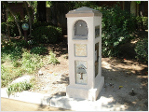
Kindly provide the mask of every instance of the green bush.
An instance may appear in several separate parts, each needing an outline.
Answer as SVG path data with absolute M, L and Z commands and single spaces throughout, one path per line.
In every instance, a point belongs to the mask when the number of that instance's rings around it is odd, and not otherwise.
M 7 93 L 9 97 L 10 95 L 16 93 L 17 92 L 21 92 L 25 90 L 29 90 L 32 86 L 32 84 L 26 81 L 23 82 L 15 83 L 8 86 Z
M 120 45 L 125 43 L 131 40 L 130 36 L 129 34 L 133 32 L 135 29 L 135 16 L 134 16 L 126 11 L 122 10 L 118 5 L 116 5 L 111 8 L 107 7 L 105 7 L 101 8 L 100 12 L 101 11 L 103 15 L 102 22 L 102 34 L 103 32 L 102 39 L 102 49 L 103 56 L 119 56 L 120 52 L 119 47 Z
M 9 84 L 15 79 L 18 77 L 22 76 L 25 72 L 24 71 L 21 67 L 16 67 L 18 68 L 13 67 L 9 67 L 11 66 L 10 64 L 8 68 L 8 66 L 6 66 L 2 65 L 1 70 L 2 74 L 1 75 L 1 87 L 5 87 Z
M 34 23 L 33 24 L 32 28 L 34 29 L 38 27 L 44 26 L 53 25 L 53 23 L 49 22 L 42 22 L 38 21 Z
M 55 43 L 57 40 L 57 38 L 61 37 L 62 33 L 62 29 L 58 27 L 51 26 L 49 25 L 50 26 L 45 26 L 37 27 L 34 31 L 33 29 L 33 33 L 32 33 L 34 41 L 44 43 Z
M 141 61 L 146 62 L 148 61 L 148 38 L 146 38 L 139 40 L 136 44 L 135 49 L 136 55 L 137 53 L 136 58 Z
M 140 16 L 136 17 L 137 25 L 137 29 L 142 29 L 143 30 L 148 29 L 148 17 L 138 17 Z
M 53 65 L 57 64 L 61 63 L 57 60 L 56 55 L 57 54 L 54 54 L 51 50 L 49 53 L 49 64 L 55 64 Z
M 19 35 L 18 29 L 14 19 L 11 15 L 11 13 L 8 17 L 7 22 L 5 22 L 1 23 L 1 32 L 5 34 L 8 32 L 6 28 L 8 25 L 10 36 L 14 37 Z M 15 16 L 17 17 L 15 18 L 20 19 L 20 15 L 19 14 Z M 20 21 L 19 23 L 20 27 L 22 23 Z M 21 30 L 22 30 L 22 29 L 21 28 Z
M 8 22 L 9 29 L 10 33 L 10 36 L 14 37 L 19 35 L 19 34 L 17 26 L 15 22 Z
M 7 30 L 6 32 L 6 22 L 2 22 L 1 25 L 1 33 L 2 33 L 6 34 Z
M 37 54 L 31 54 L 27 51 L 23 51 L 25 52 L 22 54 L 22 68 L 28 73 L 33 73 L 33 71 L 38 69 L 39 68 L 43 66 L 43 64 L 41 56 L 40 56 Z
M 22 54 L 23 50 L 22 52 L 22 47 L 16 45 L 16 43 L 13 43 L 9 41 L 10 42 L 3 43 L 5 42 L 3 42 L 1 50 L 1 58 L 4 59 L 5 57 L 9 57 L 11 59 L 12 63 L 21 58 Z
M 37 54 L 42 55 L 40 54 L 44 54 L 48 51 L 42 44 L 41 46 L 35 47 L 31 49 L 30 53 Z

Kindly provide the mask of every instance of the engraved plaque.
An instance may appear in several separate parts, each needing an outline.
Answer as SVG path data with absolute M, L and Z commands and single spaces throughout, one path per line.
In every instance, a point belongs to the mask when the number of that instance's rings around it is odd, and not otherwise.
M 76 77 L 75 83 L 77 84 L 81 84 L 86 85 L 87 83 L 87 62 L 85 61 L 75 61 L 75 75 L 76 73 L 75 79 Z
M 87 23 L 86 22 L 82 20 L 79 20 L 75 23 L 74 28 L 74 37 L 72 38 L 77 39 L 87 39 L 88 32 Z
M 95 38 L 99 37 L 100 35 L 100 26 L 96 26 L 95 29 Z
M 74 48 L 75 46 L 75 56 L 87 56 L 87 45 L 85 44 L 75 44 Z
M 96 43 L 95 46 L 95 78 L 98 74 L 99 70 L 99 43 Z

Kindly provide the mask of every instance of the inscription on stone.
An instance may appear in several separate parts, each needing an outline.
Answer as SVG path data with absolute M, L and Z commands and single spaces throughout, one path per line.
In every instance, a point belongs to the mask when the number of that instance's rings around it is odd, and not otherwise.
M 100 26 L 96 26 L 95 29 L 95 38 L 99 37 L 100 35 Z
M 83 80 L 83 74 L 84 74 L 88 73 L 86 71 L 87 68 L 82 64 L 80 64 L 77 68 L 77 73 L 81 75 L 80 79 Z
M 85 61 L 81 61 L 77 60 L 76 62 L 75 60 L 75 67 L 76 71 L 75 69 L 76 73 L 76 81 L 74 81 L 78 84 L 87 84 L 87 62 Z
M 75 44 L 74 48 L 75 46 L 75 56 L 87 56 L 87 45 L 85 44 Z

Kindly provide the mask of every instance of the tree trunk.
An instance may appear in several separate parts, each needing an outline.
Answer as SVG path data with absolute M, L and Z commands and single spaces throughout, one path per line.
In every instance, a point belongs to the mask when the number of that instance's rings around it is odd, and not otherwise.
M 2 3 L 1 5 L 1 22 L 6 22 L 6 9 L 4 5 Z
M 137 5 L 135 1 L 131 1 L 130 10 L 130 12 L 136 16 L 136 5 Z
M 38 21 L 45 22 L 46 20 L 46 1 L 37 1 L 37 15 Z
M 131 1 L 125 1 L 124 4 L 124 10 L 125 10 L 130 13 L 130 5 Z
M 22 35 L 21 28 L 17 19 L 13 11 L 12 12 L 8 5 L 7 1 L 3 1 L 2 0 L 3 6 L 4 4 L 7 9 L 11 14 L 13 16 L 15 20 L 15 22 L 17 26 L 19 33 L 19 34 L 22 38 Z
M 144 8 L 145 6 L 143 5 L 145 5 L 143 0 L 142 2 L 141 0 L 141 3 L 139 5 L 139 14 L 142 18 L 144 15 L 144 11 L 145 13 Z
M 30 30 L 30 34 L 29 35 L 33 34 L 32 33 L 32 21 L 31 16 L 29 10 L 27 1 L 23 1 L 25 5 L 25 7 L 27 11 L 27 13 L 29 17 L 29 22 Z
M 6 28 L 7 34 L 6 34 L 10 41 L 10 32 L 9 28 L 8 21 L 5 22 L 7 23 Z M 8 11 L 6 11 L 6 12 L 8 16 Z

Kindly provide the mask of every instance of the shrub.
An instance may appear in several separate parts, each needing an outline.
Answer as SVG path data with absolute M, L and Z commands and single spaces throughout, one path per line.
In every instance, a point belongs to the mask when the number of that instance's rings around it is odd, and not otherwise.
M 34 29 L 38 27 L 44 26 L 53 25 L 53 23 L 49 22 L 41 22 L 40 21 L 33 23 L 32 29 L 33 28 Z
M 57 59 L 55 54 L 51 51 L 50 50 L 49 56 L 50 54 L 49 59 L 49 64 L 55 64 L 53 65 L 60 63 Z
M 11 59 L 12 63 L 16 61 L 16 60 L 21 58 L 22 52 L 22 47 L 16 45 L 16 43 L 13 43 L 9 41 L 5 43 L 3 42 L 1 50 L 1 56 L 3 60 L 7 57 L 9 57 Z
M 115 6 L 111 8 L 107 7 L 100 8 L 103 15 L 102 22 L 102 33 L 103 31 L 102 40 L 103 42 L 102 49 L 103 47 L 102 52 L 104 56 L 118 56 L 120 52 L 119 47 L 120 45 L 125 43 L 132 39 L 130 37 L 130 35 L 129 34 L 133 32 L 135 29 L 135 16 L 134 16 L 126 11 L 122 10 L 118 5 L 115 5 Z
M 140 16 L 136 17 L 137 24 L 137 28 L 140 29 L 144 30 L 147 29 L 148 29 L 148 17 L 138 17 Z
M 2 22 L 1 25 L 1 33 L 7 34 L 6 33 L 6 22 Z
M 22 66 L 26 72 L 31 73 L 35 70 L 41 67 L 42 65 L 43 67 L 43 64 L 41 56 L 40 56 L 37 54 L 30 54 L 29 52 L 25 51 L 24 52 L 22 55 Z
M 50 26 L 45 26 L 37 27 L 34 31 L 33 29 L 33 33 L 32 33 L 34 41 L 44 43 L 54 43 L 58 40 L 56 39 L 62 35 L 62 29 L 58 27 L 51 26 L 49 25 Z
M 136 55 L 137 53 L 136 57 L 138 60 L 146 62 L 148 61 L 148 38 L 146 38 L 139 40 L 136 44 L 135 49 Z
M 26 81 L 22 82 L 20 82 L 9 85 L 7 91 L 8 96 L 11 96 L 9 95 L 13 94 L 17 92 L 21 92 L 25 90 L 29 90 L 32 86 L 32 84 Z
M 9 29 L 10 33 L 10 36 L 14 37 L 19 35 L 19 34 L 17 26 L 15 22 L 8 22 Z
M 6 86 L 10 83 L 15 79 L 20 76 L 23 76 L 21 75 L 25 72 L 24 71 L 21 67 L 13 68 L 15 67 L 11 67 L 5 66 L 7 67 L 4 66 L 0 69 L 2 69 L 1 80 L 1 87 L 5 87 Z
M 6 71 L 3 65 L 1 65 L 1 75 L 3 75 Z
M 37 54 L 41 55 L 42 54 L 46 53 L 48 51 L 42 44 L 41 46 L 35 47 L 31 49 L 30 53 Z

